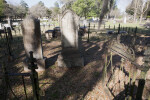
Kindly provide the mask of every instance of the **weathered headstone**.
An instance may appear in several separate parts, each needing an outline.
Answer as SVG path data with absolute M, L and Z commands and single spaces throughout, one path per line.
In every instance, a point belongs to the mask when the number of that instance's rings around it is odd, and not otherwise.
M 1 22 L 0 25 L 0 30 L 4 30 L 4 26 Z
M 43 56 L 42 43 L 41 36 L 40 25 L 40 21 L 31 16 L 27 16 L 24 20 L 21 25 L 22 29 L 23 37 L 24 46 L 26 54 L 25 66 L 24 69 L 25 71 L 29 71 L 28 67 L 27 63 L 28 65 L 29 59 L 29 52 L 32 51 L 33 53 L 33 57 L 37 59 L 37 63 L 36 61 L 38 67 L 37 71 L 43 71 L 45 68 L 45 58 Z
M 7 22 L 8 20 L 8 28 L 9 26 L 12 30 L 12 22 L 8 16 Z
M 87 26 L 87 22 L 88 24 L 87 20 L 83 20 L 83 25 Z
M 53 30 L 48 30 L 46 31 L 45 32 L 45 36 L 47 40 L 50 40 L 52 37 Z
M 61 20 L 61 37 L 62 47 L 62 51 L 60 55 L 58 57 L 57 62 L 59 67 L 69 67 L 84 66 L 84 62 L 82 52 L 81 43 L 82 45 L 81 41 L 81 37 L 78 32 L 79 26 L 78 28 L 79 23 L 77 22 L 79 22 L 79 18 L 75 13 L 70 10 L 66 10 L 65 12 L 64 10 Z

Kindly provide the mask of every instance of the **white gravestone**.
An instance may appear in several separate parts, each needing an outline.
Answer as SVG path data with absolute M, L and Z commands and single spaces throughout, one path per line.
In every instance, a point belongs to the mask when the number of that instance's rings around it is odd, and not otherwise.
M 65 10 L 63 14 L 60 23 L 61 21 L 61 37 L 62 47 L 62 51 L 60 55 L 58 57 L 58 61 L 57 59 L 58 66 L 63 67 L 63 66 L 68 67 L 84 66 L 83 55 L 82 57 L 81 48 L 81 38 L 78 34 L 78 30 L 79 28 L 78 26 L 79 22 L 79 18 L 74 12 L 70 10 Z
M 26 59 L 25 64 L 26 66 L 24 68 L 25 71 L 29 71 L 27 64 L 28 64 L 30 55 L 29 54 L 30 51 L 33 51 L 33 57 L 37 59 L 37 64 L 38 68 L 37 71 L 41 71 L 45 70 L 45 60 L 43 56 L 42 43 L 41 36 L 40 25 L 40 21 L 31 16 L 27 16 L 24 20 L 21 25 L 22 29 L 23 37 L 24 46 L 26 54 Z

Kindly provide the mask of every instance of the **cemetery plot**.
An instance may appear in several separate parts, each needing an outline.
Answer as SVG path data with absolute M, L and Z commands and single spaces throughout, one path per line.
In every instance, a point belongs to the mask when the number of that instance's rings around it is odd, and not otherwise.
M 25 22 L 23 25 L 24 29 L 23 33 L 20 26 L 16 27 L 14 31 L 11 31 L 12 33 L 13 40 L 11 40 L 11 35 L 9 38 L 10 42 L 7 41 L 6 34 L 2 33 L 2 37 L 0 39 L 0 52 L 2 61 L 6 61 L 7 63 L 6 71 L 9 73 L 9 82 L 12 89 L 15 95 L 15 97 L 9 87 L 7 97 L 11 99 L 15 99 L 16 97 L 20 99 L 26 99 L 22 77 L 23 75 L 26 89 L 27 98 L 33 100 L 33 95 L 32 93 L 36 91 L 40 93 L 41 100 L 56 100 L 60 99 L 62 100 L 83 99 L 87 100 L 92 98 L 97 99 L 108 99 L 108 100 L 121 98 L 124 99 L 127 97 L 131 97 L 136 98 L 138 94 L 142 94 L 141 92 L 138 92 L 140 84 L 144 81 L 138 81 L 142 79 L 140 71 L 145 72 L 142 76 L 147 77 L 145 81 L 143 96 L 143 98 L 148 98 L 149 90 L 149 80 L 150 71 L 148 71 L 149 67 L 147 67 L 148 63 L 149 55 L 148 46 L 150 37 L 144 29 L 123 27 L 121 24 L 116 26 L 107 24 L 101 26 L 101 30 L 97 32 L 97 23 L 90 23 L 85 26 L 80 23 L 80 25 L 76 23 L 76 15 L 70 11 L 66 11 L 66 12 L 62 18 L 62 26 L 60 26 L 61 34 L 64 37 L 52 38 L 47 38 L 45 34 L 44 35 L 45 30 L 52 30 L 55 28 L 47 26 L 41 25 L 41 30 L 38 30 L 39 24 L 37 20 L 31 18 L 29 25 L 24 26 Z M 30 60 L 28 52 L 33 51 L 33 57 L 38 59 L 42 59 L 47 56 L 45 71 L 38 73 L 38 81 L 40 89 L 35 89 L 33 92 L 32 85 L 32 80 L 24 74 L 24 66 L 23 62 L 26 57 Z M 61 59 L 60 54 L 62 54 L 68 65 L 69 60 L 71 62 L 70 66 L 62 67 L 58 67 L 60 64 L 59 60 Z M 145 66 L 143 70 L 141 69 L 137 69 L 131 60 L 135 61 L 137 65 L 143 64 L 143 61 L 140 60 L 141 57 L 144 58 L 144 66 Z M 0 87 L 0 99 L 6 98 L 6 95 L 3 87 Z M 74 58 L 80 59 L 80 66 L 72 67 L 71 64 L 74 65 Z M 31 29 L 37 29 L 37 33 L 35 33 L 26 26 L 34 25 L 32 24 L 35 23 L 37 24 Z M 110 48 L 116 51 L 111 54 L 108 49 L 111 43 L 115 44 Z M 11 50 L 12 58 L 10 58 L 8 45 L 7 44 L 11 45 Z M 80 29 L 84 31 L 84 35 L 80 35 L 79 30 Z M 126 50 L 130 48 L 134 49 L 134 56 L 131 50 Z M 116 54 L 120 49 L 121 57 Z M 28 35 L 27 38 L 23 38 L 30 33 L 34 38 Z M 118 42 L 113 42 L 117 38 Z M 0 82 L 1 86 L 5 85 Z M 116 43 L 119 43 L 122 45 L 120 46 Z M 70 18 L 71 20 L 67 21 L 65 21 Z M 129 90 L 134 90 L 134 93 Z M 119 31 L 118 33 L 118 28 L 120 25 Z M 119 33 L 120 38 L 117 37 Z M 142 30 L 145 33 L 141 33 Z M 69 24 L 71 26 L 66 26 Z M 111 34 L 107 33 L 111 32 Z M 134 41 L 133 43 L 130 41 Z M 1 72 L 1 66 L 0 69 Z

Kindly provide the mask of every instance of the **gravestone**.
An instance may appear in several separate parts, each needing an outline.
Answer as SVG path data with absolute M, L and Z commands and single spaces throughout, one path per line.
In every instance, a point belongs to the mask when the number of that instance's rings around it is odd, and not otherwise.
M 7 22 L 8 20 L 8 28 L 9 26 L 12 30 L 12 22 L 8 16 Z
M 25 71 L 29 71 L 28 67 L 29 59 L 29 52 L 32 51 L 33 53 L 33 57 L 37 59 L 36 63 L 38 68 L 37 71 L 41 71 L 45 70 L 45 60 L 46 60 L 43 56 L 42 43 L 41 36 L 40 25 L 40 21 L 31 16 L 27 16 L 24 20 L 21 25 L 23 35 L 24 49 L 25 47 L 26 58 L 24 62 L 25 65 L 24 70 Z
M 87 26 L 87 22 L 88 24 L 87 20 L 83 20 L 83 25 Z
M 48 30 L 46 31 L 45 32 L 45 36 L 47 40 L 50 40 L 52 37 L 53 30 Z
M 1 22 L 0 25 L 0 30 L 4 30 L 4 26 Z
M 82 53 L 82 48 L 81 43 L 82 45 L 81 38 L 81 37 L 78 32 L 79 28 L 78 26 L 79 18 L 74 12 L 70 10 L 66 10 L 65 12 L 64 10 L 60 23 L 61 21 L 61 35 L 62 49 L 61 54 L 58 56 L 57 63 L 59 67 L 71 67 L 84 66 L 84 61 Z

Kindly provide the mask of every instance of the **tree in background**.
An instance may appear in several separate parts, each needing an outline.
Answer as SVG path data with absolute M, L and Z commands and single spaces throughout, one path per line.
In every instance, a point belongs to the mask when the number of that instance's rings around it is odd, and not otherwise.
M 51 16 L 54 21 L 57 17 L 59 20 L 58 16 L 59 18 L 60 10 L 59 4 L 60 3 L 56 2 L 54 3 L 54 7 L 51 7 L 50 10 L 52 11 Z
M 149 9 L 150 1 L 148 0 L 132 0 L 131 4 L 127 7 L 126 11 L 128 14 L 133 15 L 134 19 L 133 17 L 134 23 L 139 16 L 140 18 L 140 23 L 142 20 L 144 15 L 146 15 Z
M 3 14 L 3 13 L 5 6 L 6 1 L 4 0 L 0 0 L 0 16 L 4 15 Z
M 116 7 L 113 9 L 112 9 L 109 15 L 112 17 L 113 17 L 114 21 L 115 19 L 116 18 L 117 18 L 121 16 L 120 10 Z
M 19 14 L 21 18 L 26 16 L 26 15 L 28 12 L 28 8 L 29 8 L 26 2 L 22 0 L 21 0 L 20 5 L 18 7 L 18 14 Z
M 47 15 L 47 11 L 49 10 L 45 7 L 43 2 L 41 0 L 39 3 L 35 5 L 30 8 L 30 12 L 33 16 L 38 17 L 46 17 Z
M 78 0 L 74 2 L 72 6 L 73 11 L 74 11 L 81 17 L 85 17 L 86 20 L 87 17 L 91 17 L 92 15 L 92 17 L 96 16 L 96 13 L 97 9 L 95 12 L 96 7 L 95 9 L 95 2 L 92 1 L 94 0 Z
M 134 15 L 134 8 L 133 7 L 131 8 L 129 4 L 126 9 L 126 13 L 130 15 Z
M 150 1 L 148 0 L 142 0 L 142 3 L 140 9 L 141 7 L 140 12 L 140 24 L 142 21 L 143 17 L 145 13 L 148 9 L 150 4 Z
M 54 4 L 55 8 L 54 6 L 54 12 L 55 14 L 59 14 L 60 10 L 58 2 L 55 2 Z
M 101 9 L 101 12 L 99 17 L 98 30 L 99 30 L 102 23 L 104 17 L 108 12 L 109 11 L 110 11 L 113 5 L 115 0 L 103 0 L 103 5 Z
M 50 17 L 51 17 L 52 13 L 53 12 L 49 9 L 47 9 L 47 16 Z

